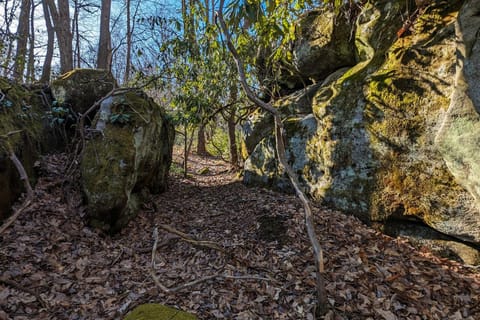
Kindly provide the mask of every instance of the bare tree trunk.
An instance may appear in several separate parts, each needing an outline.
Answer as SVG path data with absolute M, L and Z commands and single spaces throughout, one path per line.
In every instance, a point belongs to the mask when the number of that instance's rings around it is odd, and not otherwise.
M 283 134 L 284 130 L 280 112 L 274 107 L 270 103 L 266 103 L 257 97 L 247 84 L 244 64 L 232 42 L 231 37 L 224 20 L 222 12 L 224 0 L 220 0 L 220 5 L 218 13 L 218 20 L 220 24 L 220 28 L 225 38 L 228 49 L 234 58 L 242 87 L 249 99 L 264 111 L 268 112 L 273 116 L 275 125 L 275 138 L 276 150 L 279 163 L 283 167 L 304 207 L 305 219 L 305 224 L 311 245 L 314 253 L 316 270 L 316 281 L 317 297 L 316 312 L 320 315 L 325 314 L 329 308 L 324 277 L 324 266 L 323 251 L 318 239 L 314 226 L 313 215 L 310 202 L 300 186 L 299 180 L 297 175 L 287 161 Z
M 130 77 L 131 63 L 131 56 L 132 40 L 131 19 L 131 2 L 130 0 L 126 0 L 126 15 L 127 13 L 126 21 L 127 25 L 126 44 L 127 45 L 126 50 L 125 70 L 124 77 L 124 84 L 128 83 Z
M 2 73 L 4 77 L 8 77 L 11 71 L 10 65 L 12 61 L 13 50 L 15 47 L 14 43 L 16 38 L 14 33 L 10 30 L 14 22 L 19 20 L 17 20 L 17 15 L 21 2 L 17 0 L 10 1 L 0 1 L 3 6 L 3 24 L 4 28 L 0 38 L 0 43 L 2 43 L 4 48 L 6 48 L 5 53 L 4 60 L 1 64 L 3 71 Z
M 188 172 L 188 159 L 189 153 L 188 138 L 188 134 L 187 125 L 185 125 L 184 128 L 184 159 L 183 164 L 184 178 L 187 178 Z
M 53 22 L 57 38 L 58 46 L 60 54 L 60 69 L 61 73 L 67 72 L 73 69 L 73 60 L 72 39 L 72 35 L 70 25 L 69 2 L 68 0 L 58 0 L 58 10 L 53 0 L 44 0 L 48 4 Z
M 229 142 L 230 158 L 230 162 L 232 166 L 236 169 L 239 165 L 239 158 L 237 145 L 236 140 L 236 129 L 235 131 L 236 123 L 235 119 L 236 113 L 236 107 L 233 107 L 227 121 L 228 131 Z M 230 90 L 230 103 L 234 104 L 237 99 L 237 86 L 232 86 Z
M 51 18 L 51 13 L 48 5 L 46 1 L 42 1 L 42 5 L 43 9 L 45 22 L 47 33 L 47 45 L 46 54 L 42 70 L 42 74 L 39 82 L 45 83 L 49 83 L 51 74 L 51 67 L 53 55 L 54 47 L 54 41 L 55 33 Z
M 29 37 L 29 48 L 27 68 L 26 77 L 27 82 L 33 83 L 35 80 L 35 39 L 34 18 L 35 8 L 36 6 L 33 0 L 30 0 L 31 2 L 30 21 L 29 30 L 30 28 Z
M 58 0 L 58 23 L 55 24 L 60 55 L 61 71 L 62 73 L 67 72 L 73 69 L 73 60 L 72 39 L 72 35 L 70 27 L 69 0 Z
M 15 59 L 13 69 L 13 78 L 19 82 L 23 82 L 24 76 L 25 67 L 27 50 L 27 43 L 29 35 L 29 23 L 31 7 L 31 0 L 22 0 L 18 24 L 17 33 L 17 43 Z
M 201 124 L 198 130 L 197 141 L 197 154 L 202 156 L 206 156 L 209 155 L 206 149 L 205 127 L 205 125 Z
M 210 0 L 205 0 L 205 19 L 206 25 L 209 25 L 210 23 Z
M 102 69 L 111 70 L 112 47 L 111 46 L 110 22 L 111 4 L 111 0 L 102 0 L 101 14 L 100 27 L 100 35 L 98 51 L 97 62 L 97 68 Z
M 211 21 L 214 22 L 215 20 L 215 0 L 211 0 Z M 205 0 L 207 1 L 209 0 Z
M 80 40 L 79 25 L 79 21 L 80 5 L 78 0 L 74 0 L 74 11 L 72 23 L 72 33 L 75 40 L 75 46 L 73 54 L 74 59 L 73 63 L 74 67 L 79 68 L 80 68 L 81 64 Z
M 230 162 L 232 166 L 236 169 L 239 167 L 239 161 L 238 150 L 236 140 L 236 130 L 235 113 L 233 109 L 232 112 L 229 117 L 227 122 L 228 130 L 229 143 L 230 157 Z

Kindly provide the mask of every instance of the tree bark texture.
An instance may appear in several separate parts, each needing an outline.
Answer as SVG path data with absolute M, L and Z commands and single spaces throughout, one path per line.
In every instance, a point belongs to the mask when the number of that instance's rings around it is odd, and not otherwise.
M 111 43 L 110 24 L 111 4 L 111 0 L 102 0 L 101 12 L 100 29 L 100 35 L 98 51 L 97 60 L 97 68 L 102 69 L 111 70 L 111 64 L 112 50 Z
M 68 0 L 58 0 L 58 9 L 53 0 L 44 0 L 48 4 L 53 22 L 55 31 L 57 37 L 57 41 L 60 54 L 60 72 L 65 73 L 73 69 L 73 60 L 72 39 L 72 35 L 70 25 L 69 2 Z
M 31 6 L 31 0 L 22 0 L 17 31 L 17 42 L 15 59 L 13 67 L 13 78 L 19 82 L 23 82 L 27 52 L 27 43 L 29 36 L 29 25 Z
M 51 67 L 54 49 L 55 31 L 52 22 L 51 13 L 47 1 L 42 1 L 42 5 L 47 33 L 47 45 L 45 58 L 42 69 L 42 74 L 39 82 L 45 83 L 49 83 L 51 74 Z
M 203 156 L 209 155 L 206 149 L 205 126 L 202 123 L 199 128 L 198 130 L 197 141 L 197 154 Z

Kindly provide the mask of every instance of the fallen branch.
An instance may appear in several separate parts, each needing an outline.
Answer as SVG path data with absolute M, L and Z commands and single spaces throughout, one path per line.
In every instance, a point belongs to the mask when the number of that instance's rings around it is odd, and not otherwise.
M 157 249 L 158 241 L 158 230 L 156 227 L 153 232 L 154 243 L 152 248 L 152 252 L 151 267 L 150 273 L 157 287 L 162 291 L 169 294 L 178 292 L 189 287 L 194 286 L 203 282 L 215 279 L 222 279 L 245 280 L 274 281 L 274 279 L 257 276 L 248 275 L 240 276 L 236 276 L 221 274 L 217 274 L 203 277 L 180 285 L 172 288 L 169 288 L 163 285 L 158 278 L 155 273 L 155 258 Z M 173 229 L 177 232 L 182 233 Z
M 24 287 L 16 282 L 12 280 L 4 278 L 5 277 L 0 277 L 0 283 L 2 283 L 20 291 L 26 292 L 27 293 L 35 297 L 36 299 L 40 304 L 43 308 L 48 309 L 48 304 L 41 298 L 39 294 L 32 290 Z
M 215 243 L 211 241 L 208 241 L 196 240 L 191 237 L 187 234 L 173 228 L 167 225 L 161 224 L 158 227 L 170 233 L 177 235 L 180 239 L 193 245 L 199 247 L 203 247 L 213 249 L 219 251 L 226 254 L 226 250 Z
M 29 180 L 28 176 L 24 167 L 16 155 L 12 147 L 8 141 L 8 139 L 11 135 L 16 134 L 22 132 L 22 130 L 16 130 L 0 136 L 0 139 L 3 140 L 3 146 L 8 155 L 10 159 L 13 163 L 17 170 L 23 183 L 27 193 L 26 198 L 20 208 L 17 209 L 3 224 L 0 228 L 0 234 L 2 234 L 20 215 L 32 202 L 34 197 L 34 193 Z
M 249 100 L 265 111 L 268 112 L 274 117 L 276 150 L 280 165 L 283 167 L 304 207 L 305 215 L 305 223 L 310 242 L 314 251 L 316 270 L 317 304 L 316 310 L 320 316 L 325 314 L 329 307 L 324 280 L 323 276 L 324 272 L 324 266 L 323 251 L 318 240 L 314 227 L 313 216 L 310 202 L 301 188 L 298 177 L 289 164 L 286 157 L 284 138 L 284 130 L 280 112 L 269 103 L 262 101 L 251 89 L 246 81 L 245 68 L 242 60 L 231 40 L 231 36 L 224 21 L 222 12 L 224 3 L 224 0 L 220 0 L 219 11 L 215 14 L 220 24 L 219 28 L 225 37 L 226 44 L 235 61 L 239 75 L 241 85 Z

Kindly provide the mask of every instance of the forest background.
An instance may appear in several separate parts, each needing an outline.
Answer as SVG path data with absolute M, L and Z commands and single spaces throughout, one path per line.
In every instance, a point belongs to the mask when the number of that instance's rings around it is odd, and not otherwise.
M 0 75 L 28 84 L 39 83 L 47 84 L 52 78 L 76 68 L 97 68 L 110 70 L 121 86 L 140 87 L 170 112 L 182 134 L 186 155 L 192 144 L 194 134 L 197 139 L 194 144 L 199 154 L 212 154 L 228 158 L 233 166 L 238 167 L 241 163 L 238 126 L 254 109 L 241 92 L 234 63 L 230 56 L 215 20 L 215 13 L 221 3 L 215 0 L 149 1 L 145 0 L 101 1 L 67 0 L 1 0 L 0 4 L 4 13 L 0 17 Z M 240 54 L 246 65 L 248 83 L 260 97 L 266 100 L 280 96 L 279 78 L 289 67 L 291 60 L 289 47 L 295 35 L 294 20 L 305 11 L 314 7 L 324 5 L 322 1 L 315 3 L 308 1 L 255 1 L 237 0 L 224 2 L 227 25 Z M 340 6 L 340 2 L 334 4 L 327 1 L 330 5 Z

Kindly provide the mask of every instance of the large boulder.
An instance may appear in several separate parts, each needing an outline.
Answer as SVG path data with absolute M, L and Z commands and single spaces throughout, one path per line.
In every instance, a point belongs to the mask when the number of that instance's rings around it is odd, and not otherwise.
M 43 112 L 41 101 L 38 96 L 19 85 L 10 82 L 4 78 L 0 78 L 0 221 L 7 217 L 11 210 L 11 206 L 24 190 L 23 184 L 17 171 L 9 157 L 9 153 L 13 151 L 24 167 L 33 184 L 34 172 L 33 167 L 41 148 L 41 138 L 43 130 L 42 119 Z
M 118 90 L 102 102 L 100 109 L 93 123 L 81 162 L 82 184 L 88 206 L 89 219 L 92 224 L 114 233 L 127 224 L 130 219 L 135 216 L 144 191 L 155 193 L 164 191 L 167 186 L 167 178 L 171 160 L 174 135 L 174 129 L 172 124 L 168 119 L 163 109 L 141 91 Z
M 391 1 L 366 2 L 356 21 L 355 48 L 359 62 L 333 82 L 320 86 L 313 96 L 312 107 L 316 122 L 315 131 L 307 130 L 294 140 L 289 139 L 289 151 L 298 154 L 290 161 L 301 169 L 301 180 L 305 189 L 313 199 L 354 214 L 369 223 L 399 220 L 421 223 L 451 237 L 480 245 L 480 160 L 477 152 L 480 139 L 479 110 L 479 56 L 480 46 L 478 39 L 480 4 L 474 1 L 436 1 L 414 15 L 411 30 L 402 33 L 404 22 L 401 17 L 407 13 L 406 2 L 401 0 Z M 258 143 L 247 162 L 247 182 L 266 182 L 285 189 L 285 180 L 275 166 L 265 166 L 265 159 L 272 156 L 271 136 Z M 252 179 L 252 174 L 261 176 Z
M 341 68 L 331 74 L 322 82 L 318 84 L 311 85 L 288 96 L 282 98 L 275 102 L 275 106 L 280 112 L 284 118 L 295 118 L 297 119 L 305 117 L 312 113 L 312 102 L 314 97 L 320 89 L 337 80 L 349 68 Z M 256 111 L 249 115 L 242 128 L 242 153 L 245 159 L 251 155 L 258 144 L 266 137 L 273 135 L 274 123 L 272 115 L 261 110 L 257 109 Z
M 348 66 L 353 66 L 355 62 L 354 37 L 353 37 L 350 19 L 346 14 L 347 10 L 340 10 L 336 12 L 327 5 L 321 9 L 311 11 L 305 14 L 299 21 L 296 26 L 297 39 L 294 45 L 293 56 L 294 64 L 300 75 L 306 82 L 309 80 L 318 81 L 323 80 L 334 71 L 340 68 Z
M 97 101 L 109 93 L 113 88 L 117 87 L 116 81 L 110 71 L 99 69 L 75 69 L 62 75 L 52 82 L 51 87 L 53 95 L 59 105 L 68 106 L 76 114 L 83 114 Z
M 437 228 L 445 230 L 450 234 L 455 234 L 468 241 L 480 242 L 480 154 L 479 150 L 480 142 L 480 37 L 480 1 L 466 1 L 459 14 L 456 24 L 456 52 L 457 56 L 456 71 L 453 93 L 450 100 L 450 104 L 442 120 L 439 132 L 436 137 L 436 142 L 449 170 L 453 175 L 456 182 L 469 193 L 458 192 L 458 201 L 464 201 L 464 210 L 460 210 L 441 216 L 436 219 L 431 219 L 430 223 Z

